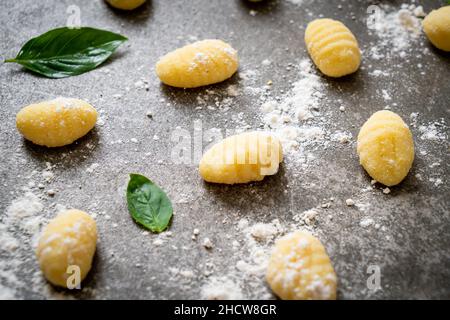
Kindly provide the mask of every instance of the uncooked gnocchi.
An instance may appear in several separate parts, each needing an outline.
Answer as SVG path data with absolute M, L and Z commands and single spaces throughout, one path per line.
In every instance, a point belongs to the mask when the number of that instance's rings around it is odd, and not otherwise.
M 308 24 L 305 33 L 305 42 L 309 53 L 312 59 L 321 72 L 330 77 L 341 77 L 352 73 L 359 69 L 361 55 L 357 40 L 350 30 L 342 23 L 338 21 L 330 19 L 316 19 Z
M 193 88 L 217 83 L 225 80 L 231 77 L 237 70 L 239 65 L 237 51 L 228 44 L 220 40 L 203 40 L 188 45 L 171 52 L 162 57 L 156 64 L 156 72 L 161 81 L 166 84 L 171 86 L 183 88 Z
M 72 266 L 79 268 L 80 282 L 85 278 L 91 268 L 93 257 L 96 249 L 97 233 L 95 220 L 85 212 L 78 210 L 68 210 L 57 215 L 45 228 L 40 238 L 36 252 L 38 261 L 41 269 L 46 279 L 53 284 L 62 287 L 67 287 L 67 280 L 70 275 L 67 269 Z
M 95 125 L 97 118 L 97 111 L 89 104 L 83 100 L 67 98 L 59 98 L 52 100 L 29 105 L 20 110 L 16 117 L 16 125 L 18 129 L 25 138 L 36 144 L 51 147 L 58 147 L 70 144 L 88 133 Z
M 301 231 L 295 231 L 277 240 L 274 247 L 270 258 L 266 275 L 266 280 L 275 294 L 283 300 L 332 300 L 336 299 L 337 278 L 329 257 L 320 241 L 309 233 Z
M 392 186 L 401 182 L 407 175 L 412 165 L 414 158 L 414 144 L 411 132 L 405 122 L 395 113 L 387 110 L 383 110 L 375 113 L 366 121 L 360 130 L 357 141 L 357 152 L 359 156 L 361 164 L 372 178 L 381 183 L 387 186 Z
M 436 47 L 442 50 L 446 51 L 450 51 L 450 6 L 446 6 L 439 9 L 433 11 L 427 15 L 423 21 L 423 28 L 425 33 L 432 44 Z
M 127 10 L 131 10 L 135 9 L 143 4 L 146 0 L 104 0 L 108 3 L 113 7 L 118 9 Z
M 214 145 L 204 154 L 200 162 L 199 168 L 200 174 L 205 181 L 216 183 L 231 184 L 244 183 L 263 180 L 266 175 L 273 175 L 277 173 L 279 165 L 283 158 L 281 144 L 277 138 L 269 134 L 255 131 L 236 135 L 229 137 Z

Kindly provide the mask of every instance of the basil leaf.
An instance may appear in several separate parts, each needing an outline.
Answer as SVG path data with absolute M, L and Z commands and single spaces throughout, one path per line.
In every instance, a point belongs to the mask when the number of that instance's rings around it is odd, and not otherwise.
M 167 227 L 173 214 L 173 210 L 171 202 L 163 190 L 161 189 L 150 180 L 144 176 L 137 174 L 130 174 L 130 180 L 127 189 L 127 200 L 129 212 L 135 221 L 153 232 L 158 233 L 164 231 Z
M 49 78 L 61 78 L 81 74 L 95 68 L 107 59 L 127 38 L 121 35 L 107 31 L 86 27 L 75 29 L 64 27 L 54 29 L 28 41 L 21 49 L 16 58 L 5 60 L 5 62 L 13 62 L 18 63 L 26 68 Z

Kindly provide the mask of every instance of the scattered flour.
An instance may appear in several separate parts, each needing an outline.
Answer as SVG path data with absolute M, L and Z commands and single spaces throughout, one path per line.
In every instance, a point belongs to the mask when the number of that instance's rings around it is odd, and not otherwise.
M 313 208 L 314 209 L 310 209 L 303 212 L 302 213 L 294 214 L 293 219 L 294 221 L 299 222 L 304 225 L 311 226 L 313 226 L 315 224 L 317 216 L 319 215 L 319 211 L 317 209 Z
M 261 107 L 263 115 L 262 121 L 265 128 L 273 131 L 280 139 L 286 152 L 298 150 L 300 143 L 304 146 L 310 145 L 323 139 L 326 133 L 322 127 L 315 125 L 311 125 L 309 120 L 313 119 L 319 115 L 320 101 L 323 97 L 321 90 L 324 85 L 321 81 L 320 77 L 313 73 L 312 65 L 309 59 L 303 59 L 299 65 L 301 79 L 293 83 L 292 88 L 285 96 L 277 100 L 270 100 L 264 103 Z
M 374 220 L 371 218 L 363 218 L 360 222 L 360 226 L 364 228 L 366 228 L 374 224 Z
M 412 43 L 416 43 L 421 33 L 421 22 L 419 18 L 423 16 L 423 9 L 419 6 L 403 4 L 400 10 L 395 10 L 395 8 L 389 5 L 379 5 L 372 15 L 368 19 L 368 27 L 375 33 L 379 40 L 376 44 L 370 48 L 370 55 L 372 59 L 379 60 L 396 56 L 404 57 L 411 47 Z
M 207 283 L 201 288 L 201 298 L 208 300 L 240 300 L 245 299 L 241 289 L 239 285 L 238 285 L 228 277 L 211 277 Z
M 237 222 L 236 229 L 243 237 L 243 241 L 234 240 L 232 244 L 240 253 L 233 265 L 229 267 L 224 276 L 218 277 L 210 277 L 201 290 L 201 297 L 208 299 L 269 299 L 273 297 L 270 291 L 265 284 L 265 273 L 270 255 L 271 248 L 275 239 L 284 233 L 284 229 L 281 225 L 279 220 L 276 219 L 269 223 L 264 223 L 260 222 L 250 225 L 248 220 L 244 218 Z M 248 287 L 252 290 L 244 294 L 243 287 Z
M 447 136 L 445 123 L 442 122 L 444 121 L 438 121 L 424 125 L 420 125 L 418 128 L 420 135 L 420 139 L 422 140 L 437 141 L 445 141 L 447 140 Z
M 36 215 L 43 210 L 43 205 L 40 199 L 33 193 L 28 191 L 24 195 L 13 201 L 6 211 L 6 223 L 9 225 L 14 225 L 19 226 L 21 230 L 25 232 L 29 235 L 33 235 L 39 231 L 41 220 L 40 215 Z
M 13 201 L 6 210 L 6 214 L 1 217 L 0 226 L 0 253 L 3 257 L 0 261 L 0 299 L 13 299 L 16 294 L 16 289 L 26 286 L 21 279 L 16 275 L 17 271 L 24 262 L 21 254 L 21 250 L 31 250 L 36 244 L 39 231 L 43 221 L 42 216 L 43 205 L 39 197 L 30 191 L 25 191 L 23 194 Z

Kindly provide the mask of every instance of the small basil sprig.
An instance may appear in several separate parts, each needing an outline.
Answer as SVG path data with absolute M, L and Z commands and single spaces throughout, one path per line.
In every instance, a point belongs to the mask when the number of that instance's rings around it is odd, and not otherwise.
M 76 29 L 64 27 L 54 29 L 28 41 L 21 49 L 16 58 L 4 60 L 7 62 L 14 62 L 20 64 L 26 68 L 49 78 L 60 78 L 82 74 L 95 68 L 107 59 L 127 38 L 122 35 L 103 30 L 86 27 Z
M 130 174 L 130 180 L 127 189 L 127 200 L 129 212 L 135 221 L 153 232 L 158 233 L 164 231 L 167 227 L 173 214 L 173 210 L 171 202 L 163 190 L 161 189 L 150 180 L 144 176 L 137 174 Z

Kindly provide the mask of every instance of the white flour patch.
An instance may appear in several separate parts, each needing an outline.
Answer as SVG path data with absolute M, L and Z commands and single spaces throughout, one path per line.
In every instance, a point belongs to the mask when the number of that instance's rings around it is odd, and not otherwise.
M 370 57 L 375 60 L 397 56 L 404 57 L 410 51 L 411 47 L 417 43 L 420 37 L 421 32 L 421 20 L 417 17 L 422 14 L 419 7 L 404 4 L 399 11 L 389 5 L 379 5 L 372 15 L 368 17 L 368 25 L 370 30 L 374 32 L 378 39 L 377 43 L 369 49 Z
M 227 277 L 211 277 L 207 283 L 201 288 L 201 298 L 208 300 L 240 300 L 245 299 L 241 289 L 234 281 Z
M 420 135 L 420 139 L 423 140 L 439 142 L 440 141 L 446 141 L 447 139 L 446 127 L 444 123 L 440 121 L 436 121 L 436 122 L 429 123 L 424 125 L 420 125 L 418 128 Z
M 0 262 L 0 299 L 10 299 L 15 297 L 17 288 L 21 288 L 25 286 L 22 280 L 15 274 L 24 261 L 20 249 L 31 250 L 30 246 L 34 248 L 42 221 L 42 215 L 43 205 L 40 199 L 35 194 L 30 191 L 26 191 L 10 204 L 6 210 L 6 214 L 2 218 L 0 225 L 0 252 L 4 258 Z
M 272 130 L 280 139 L 286 152 L 296 152 L 301 146 L 308 146 L 321 141 L 326 137 L 326 130 L 317 124 L 323 119 L 320 116 L 320 101 L 325 95 L 321 92 L 324 86 L 320 77 L 314 74 L 311 63 L 309 59 L 304 59 L 299 63 L 300 73 L 299 71 L 300 79 L 293 83 L 292 87 L 288 93 L 282 97 L 265 102 L 261 107 L 262 115 L 262 121 L 265 129 Z

